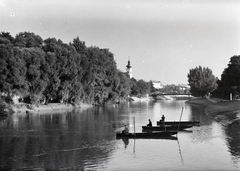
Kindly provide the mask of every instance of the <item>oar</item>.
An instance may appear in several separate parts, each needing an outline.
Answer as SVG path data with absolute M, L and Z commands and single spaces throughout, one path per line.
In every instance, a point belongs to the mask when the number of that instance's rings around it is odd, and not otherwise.
M 183 111 L 184 106 L 183 108 L 182 106 L 182 109 L 179 122 L 177 131 L 178 133 L 179 129 L 180 124 Z
M 135 116 L 134 119 L 134 134 L 136 137 L 135 130 Z
M 136 138 L 135 129 L 135 116 L 134 119 L 134 135 Z M 134 137 L 134 142 L 133 153 L 135 153 L 135 139 Z

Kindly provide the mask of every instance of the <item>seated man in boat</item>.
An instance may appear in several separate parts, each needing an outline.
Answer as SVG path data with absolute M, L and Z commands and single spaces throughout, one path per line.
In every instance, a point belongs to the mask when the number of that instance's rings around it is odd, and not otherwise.
M 152 123 L 150 119 L 149 120 L 149 124 L 148 122 L 147 127 L 152 127 Z
M 129 130 L 127 126 L 125 124 L 125 127 L 123 131 L 121 132 L 124 134 L 128 134 L 129 132 Z

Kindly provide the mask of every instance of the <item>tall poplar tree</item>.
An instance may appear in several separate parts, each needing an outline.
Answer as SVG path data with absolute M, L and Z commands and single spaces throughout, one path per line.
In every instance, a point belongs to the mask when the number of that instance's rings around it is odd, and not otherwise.
M 217 88 L 217 81 L 218 79 L 212 74 L 212 70 L 211 69 L 199 66 L 194 69 L 190 69 L 190 70 L 187 76 L 188 76 L 188 80 L 190 87 L 190 91 L 193 96 L 202 96 L 202 98 L 207 95 L 213 91 Z

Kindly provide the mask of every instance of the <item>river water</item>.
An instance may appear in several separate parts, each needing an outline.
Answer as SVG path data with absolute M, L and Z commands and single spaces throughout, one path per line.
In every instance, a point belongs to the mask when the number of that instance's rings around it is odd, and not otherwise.
M 15 114 L 5 119 L 0 118 L 0 170 L 100 170 L 104 171 L 121 170 L 225 170 L 240 170 L 240 133 L 239 128 L 235 128 L 225 127 L 207 117 L 203 109 L 195 106 L 191 106 L 183 101 L 170 100 L 172 101 L 165 101 L 131 102 L 122 103 L 116 106 L 109 106 L 102 108 L 96 108 L 80 109 L 73 112 L 41 114 L 27 116 L 24 114 Z M 135 119 L 135 132 L 141 132 L 141 126 L 146 125 L 150 118 L 154 126 L 163 113 L 167 120 L 179 120 L 181 113 L 183 107 L 182 120 L 199 120 L 202 125 L 191 128 L 187 131 L 179 132 L 176 140 L 160 139 L 116 139 L 115 132 L 123 130 L 125 123 L 129 126 L 130 132 L 134 132 L 134 117 Z

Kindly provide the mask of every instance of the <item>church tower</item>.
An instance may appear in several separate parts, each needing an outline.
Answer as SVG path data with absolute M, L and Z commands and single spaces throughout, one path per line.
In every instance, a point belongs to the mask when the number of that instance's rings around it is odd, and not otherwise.
M 128 60 L 128 64 L 126 66 L 126 70 L 130 78 L 132 78 L 132 66 L 130 64 L 130 60 Z

